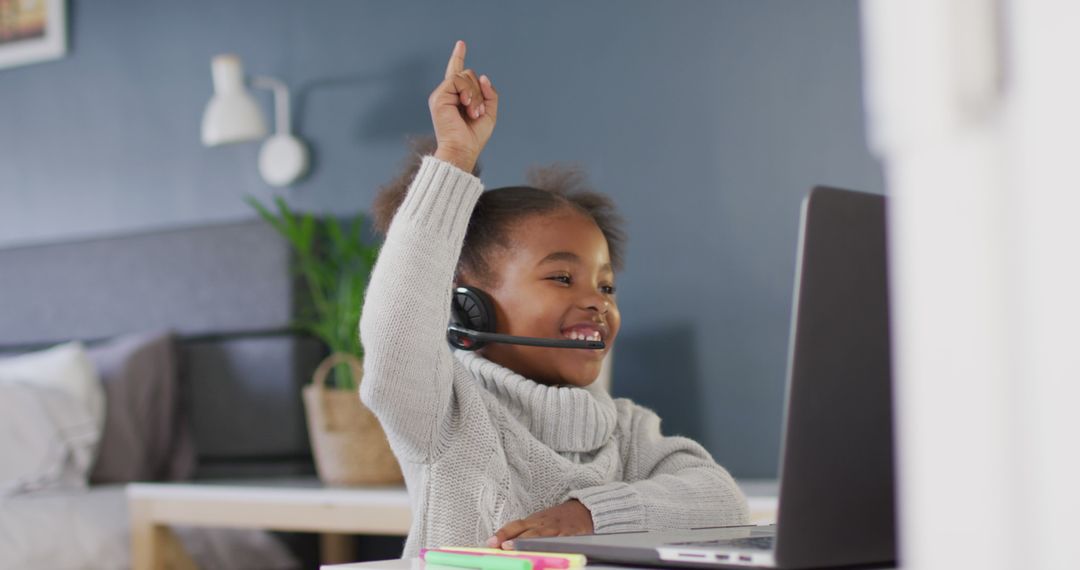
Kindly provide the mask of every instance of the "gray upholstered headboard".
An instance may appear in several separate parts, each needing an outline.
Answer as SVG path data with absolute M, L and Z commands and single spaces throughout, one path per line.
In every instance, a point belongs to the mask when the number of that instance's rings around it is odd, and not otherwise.
M 179 335 L 182 401 L 193 429 L 199 460 L 199 476 L 308 473 L 313 470 L 299 390 L 326 351 L 321 342 L 287 332 L 287 328 L 302 298 L 290 264 L 289 246 L 268 226 L 257 220 L 71 242 L 0 249 L 0 352 L 22 351 L 74 339 L 88 341 L 151 330 L 171 329 Z

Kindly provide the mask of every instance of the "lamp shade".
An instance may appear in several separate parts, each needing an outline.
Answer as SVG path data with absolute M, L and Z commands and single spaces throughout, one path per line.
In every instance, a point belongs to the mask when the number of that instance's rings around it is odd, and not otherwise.
M 258 104 L 245 87 L 242 63 L 236 55 L 227 54 L 214 57 L 212 61 L 212 69 L 214 92 L 204 111 L 201 129 L 201 137 L 204 145 L 209 146 L 262 139 L 267 136 L 268 131 L 265 119 Z

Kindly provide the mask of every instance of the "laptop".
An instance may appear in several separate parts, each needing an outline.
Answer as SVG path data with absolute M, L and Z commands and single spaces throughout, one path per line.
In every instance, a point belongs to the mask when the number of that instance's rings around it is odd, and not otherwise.
M 738 568 L 753 567 L 790 569 L 830 566 L 890 564 L 896 559 L 890 340 L 886 257 L 885 198 L 877 195 L 816 186 L 803 201 L 789 352 L 777 519 L 776 525 L 599 534 L 585 536 L 515 539 L 518 550 L 583 553 L 592 560 L 637 565 Z

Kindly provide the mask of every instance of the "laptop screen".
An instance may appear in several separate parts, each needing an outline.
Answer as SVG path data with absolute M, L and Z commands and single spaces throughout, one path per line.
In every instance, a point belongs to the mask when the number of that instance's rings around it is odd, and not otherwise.
M 804 201 L 793 311 L 784 435 L 781 457 L 781 484 L 776 555 L 778 566 L 797 561 L 799 565 L 835 565 L 862 561 L 895 559 L 895 527 L 891 379 L 885 197 L 817 186 Z

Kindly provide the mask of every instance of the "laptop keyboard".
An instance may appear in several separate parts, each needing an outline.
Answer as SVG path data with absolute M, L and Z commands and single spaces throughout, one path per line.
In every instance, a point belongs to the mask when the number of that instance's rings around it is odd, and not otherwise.
M 757 537 L 752 537 L 728 539 L 722 539 L 673 543 L 671 545 L 686 546 L 711 547 L 737 548 L 761 550 L 769 550 L 773 549 L 775 542 L 775 536 L 761 536 Z

